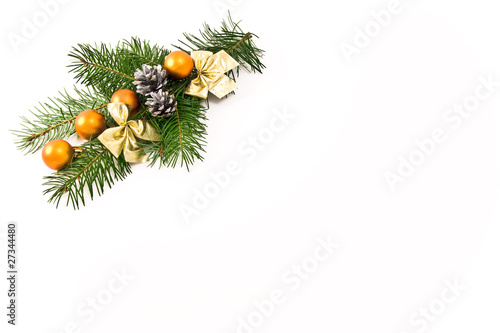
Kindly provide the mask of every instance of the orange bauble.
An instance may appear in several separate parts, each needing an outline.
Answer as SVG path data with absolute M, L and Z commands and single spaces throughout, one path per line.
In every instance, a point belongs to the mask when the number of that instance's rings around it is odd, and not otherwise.
M 104 116 L 97 112 L 93 110 L 88 110 L 80 113 L 77 117 L 75 121 L 75 129 L 79 136 L 84 139 L 87 140 L 98 137 L 100 134 L 106 130 L 106 124 Z
M 112 96 L 110 102 L 113 103 L 123 103 L 128 104 L 131 108 L 131 112 L 129 115 L 129 118 L 138 112 L 140 107 L 140 103 L 139 99 L 137 95 L 134 91 L 127 89 L 123 89 L 116 91 Z
M 190 55 L 185 52 L 181 51 L 174 51 L 169 54 L 165 59 L 164 63 L 164 67 L 170 77 L 174 79 L 183 79 L 188 77 L 191 73 L 193 69 L 194 65 L 193 61 Z
M 45 164 L 50 168 L 54 170 L 60 170 L 69 164 L 72 160 L 75 152 L 72 146 L 67 142 L 63 140 L 51 140 L 45 145 L 42 151 L 42 158 Z

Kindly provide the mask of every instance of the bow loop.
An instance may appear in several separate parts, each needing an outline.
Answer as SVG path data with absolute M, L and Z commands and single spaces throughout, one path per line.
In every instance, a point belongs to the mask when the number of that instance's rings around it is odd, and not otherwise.
M 199 97 L 206 99 L 209 91 L 219 98 L 223 97 L 235 89 L 236 89 L 237 83 L 224 74 L 240 65 L 238 64 L 239 63 L 223 50 L 215 54 L 209 51 L 192 51 L 191 56 L 195 62 L 195 66 L 198 72 L 198 77 L 192 80 L 191 84 L 186 91 L 187 94 Z
M 128 120 L 131 110 L 130 106 L 124 103 L 109 103 L 108 110 L 113 119 L 117 122 L 118 126 L 113 128 L 109 128 L 98 137 L 99 140 L 117 159 L 123 150 L 125 161 L 132 163 L 140 163 L 147 162 L 148 159 L 143 150 L 137 143 L 137 139 L 153 141 L 161 141 L 161 137 L 154 127 L 148 121 L 142 120 Z
M 130 111 L 130 107 L 126 107 L 129 105 L 122 103 L 111 103 L 109 104 L 108 105 L 108 110 L 110 114 L 115 121 L 119 126 L 125 126 L 129 117 Z M 123 104 L 124 105 L 119 105 L 119 104 Z

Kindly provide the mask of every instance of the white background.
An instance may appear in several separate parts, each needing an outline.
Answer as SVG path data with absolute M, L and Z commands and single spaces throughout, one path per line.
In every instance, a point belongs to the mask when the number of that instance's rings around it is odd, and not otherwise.
M 1 233 L 5 236 L 7 221 L 18 221 L 19 270 L 18 325 L 14 329 L 6 324 L 6 280 L 0 283 L 1 331 L 56 333 L 65 332 L 238 332 L 238 317 L 258 316 L 254 301 L 267 300 L 276 289 L 286 292 L 286 300 L 254 328 L 240 328 L 239 332 L 333 332 L 412 333 L 423 327 L 409 323 L 420 307 L 439 306 L 448 280 L 467 286 L 422 332 L 499 332 L 500 233 L 498 204 L 500 165 L 499 129 L 500 87 L 455 129 L 443 119 L 447 109 L 473 95 L 482 75 L 500 81 L 499 13 L 493 1 L 402 0 L 400 12 L 348 63 L 340 48 L 342 42 L 353 44 L 357 28 L 362 29 L 373 20 L 369 13 L 387 8 L 389 1 L 204 1 L 69 1 L 16 52 L 7 34 L 21 34 L 24 18 L 29 20 L 43 9 L 37 1 L 29 0 L 1 3 L 2 46 L 1 195 Z M 217 7 L 229 3 L 233 17 L 259 36 L 258 45 L 266 50 L 264 75 L 243 73 L 236 96 L 210 104 L 208 128 L 208 144 L 204 162 L 197 162 L 192 169 L 154 169 L 134 165 L 133 174 L 79 211 L 63 206 L 56 210 L 42 194 L 42 177 L 50 173 L 41 160 L 40 153 L 25 156 L 14 147 L 14 137 L 8 130 L 18 128 L 19 116 L 65 87 L 71 90 L 73 79 L 67 71 L 69 49 L 78 43 L 111 42 L 135 35 L 169 47 L 185 32 L 196 32 L 204 21 L 218 27 L 220 17 Z M 188 225 L 178 210 L 181 204 L 191 205 L 196 192 L 211 182 L 210 173 L 222 171 L 235 159 L 242 170 Z M 417 149 L 415 140 L 425 140 L 438 128 L 444 129 L 448 138 L 392 192 L 383 174 L 397 171 L 400 156 L 406 158 Z M 329 237 L 342 244 L 293 292 L 283 277 L 293 265 L 309 262 L 318 243 L 316 239 Z M 269 126 L 276 109 L 293 113 L 296 117 L 250 161 L 237 148 Z M 135 278 L 89 321 L 76 310 L 97 294 L 104 295 L 114 272 L 124 271 Z M 5 258 L 6 246 L 3 237 L 0 258 Z

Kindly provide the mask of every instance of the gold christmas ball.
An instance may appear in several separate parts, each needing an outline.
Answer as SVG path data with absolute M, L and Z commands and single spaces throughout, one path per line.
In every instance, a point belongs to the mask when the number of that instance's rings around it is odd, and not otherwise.
M 45 145 L 42 151 L 42 158 L 45 164 L 50 168 L 54 170 L 60 170 L 66 166 L 72 161 L 74 154 L 74 150 L 72 146 L 67 142 L 59 139 L 50 141 Z
M 137 113 L 138 112 L 140 107 L 140 103 L 139 99 L 137 95 L 134 91 L 127 89 L 123 89 L 116 91 L 112 96 L 110 102 L 113 103 L 123 103 L 128 104 L 131 108 L 131 114 L 128 116 L 130 117 Z
M 164 63 L 164 67 L 170 77 L 174 79 L 183 79 L 188 77 L 191 73 L 193 69 L 194 65 L 193 61 L 190 55 L 185 52 L 181 51 L 173 51 L 166 57 Z
M 106 124 L 104 116 L 97 112 L 93 110 L 88 110 L 80 113 L 77 117 L 75 121 L 75 129 L 79 136 L 84 139 L 87 140 L 98 137 L 106 128 Z

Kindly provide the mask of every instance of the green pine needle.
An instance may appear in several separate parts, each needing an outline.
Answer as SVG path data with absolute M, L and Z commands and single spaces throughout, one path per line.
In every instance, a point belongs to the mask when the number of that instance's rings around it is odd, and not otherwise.
M 150 167 L 158 163 L 159 166 L 175 167 L 179 161 L 181 166 L 185 166 L 189 171 L 189 165 L 191 165 L 197 160 L 203 160 L 202 152 L 205 153 L 206 138 L 206 107 L 201 103 L 201 99 L 194 97 L 177 96 L 177 112 L 173 115 L 167 118 L 150 117 L 149 119 L 162 136 L 163 140 L 159 142 L 145 142 L 142 145 L 151 162 Z
M 125 88 L 129 89 L 134 87 L 133 83 L 134 79 L 133 74 L 136 68 L 130 61 L 124 61 L 127 57 L 120 52 L 104 44 L 92 46 L 88 44 L 78 44 L 68 55 L 75 60 L 67 67 L 70 67 L 70 73 L 75 73 L 75 78 L 77 82 L 94 88 L 110 98 L 115 91 Z
M 150 42 L 142 40 L 136 37 L 133 37 L 129 40 L 124 40 L 119 48 L 120 52 L 124 53 L 128 61 L 135 63 L 131 66 L 137 68 L 141 68 L 142 64 L 148 64 L 152 66 L 160 65 L 163 67 L 164 62 L 165 58 L 170 52 L 170 51 L 156 44 L 154 45 L 150 45 Z

